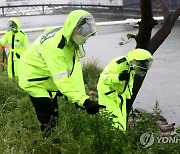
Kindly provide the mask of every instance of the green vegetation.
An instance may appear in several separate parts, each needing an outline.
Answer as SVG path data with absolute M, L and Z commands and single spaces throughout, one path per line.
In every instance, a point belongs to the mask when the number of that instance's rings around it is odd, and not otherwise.
M 142 113 L 136 122 L 135 127 L 124 133 L 117 129 L 111 128 L 112 121 L 107 118 L 108 114 L 104 112 L 96 115 L 89 115 L 83 110 L 75 108 L 74 104 L 68 103 L 64 98 L 63 102 L 59 100 L 59 113 L 58 126 L 49 138 L 42 138 L 42 134 L 40 130 L 38 121 L 33 107 L 26 93 L 18 87 L 18 84 L 14 81 L 7 78 L 6 71 L 0 73 L 0 83 L 1 87 L 0 92 L 0 154 L 60 154 L 58 153 L 66 154 L 122 154 L 129 154 L 134 153 L 138 154 L 151 153 L 162 153 L 179 154 L 180 148 L 179 143 L 157 143 L 157 141 L 151 146 L 147 148 L 143 148 L 140 142 L 140 137 L 142 133 L 149 132 L 153 132 L 155 136 L 160 136 L 160 132 L 156 126 L 155 128 L 154 122 L 160 116 L 157 108 L 155 117 L 153 117 L 149 114 L 145 112 Z M 96 66 L 95 62 L 90 64 L 85 64 L 83 69 L 87 91 L 95 90 L 99 75 L 102 70 Z M 60 139 L 60 144 L 54 141 Z

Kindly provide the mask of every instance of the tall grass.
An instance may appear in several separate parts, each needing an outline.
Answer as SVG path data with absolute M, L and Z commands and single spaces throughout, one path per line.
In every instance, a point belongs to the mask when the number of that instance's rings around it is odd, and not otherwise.
M 0 148 L 0 154 L 57 154 L 61 153 L 66 154 L 101 154 L 99 153 L 107 154 L 111 154 L 150 153 L 178 153 L 180 150 L 179 144 L 162 144 L 154 143 L 150 148 L 143 148 L 139 140 L 142 133 L 151 131 L 158 135 L 160 131 L 153 125 L 154 119 L 147 113 L 143 113 L 137 122 L 135 128 L 131 129 L 124 133 L 119 130 L 111 127 L 112 121 L 107 118 L 108 114 L 104 112 L 96 115 L 88 115 L 84 110 L 76 109 L 74 105 L 69 103 L 63 98 L 58 100 L 59 108 L 59 112 L 58 125 L 52 134 L 49 138 L 43 138 L 34 109 L 26 93 L 18 87 L 17 81 L 9 80 L 6 72 L 0 72 Z M 85 83 L 88 87 L 88 89 L 96 90 L 96 86 L 101 69 L 96 67 L 96 63 L 91 63 L 89 64 L 85 64 L 83 68 Z M 55 143 L 53 139 L 60 139 L 61 143 Z
M 98 66 L 98 61 L 96 60 L 92 60 L 85 62 L 83 65 L 83 73 L 84 81 L 87 86 L 88 89 L 91 90 L 97 91 L 96 88 L 100 74 L 103 70 L 102 68 Z

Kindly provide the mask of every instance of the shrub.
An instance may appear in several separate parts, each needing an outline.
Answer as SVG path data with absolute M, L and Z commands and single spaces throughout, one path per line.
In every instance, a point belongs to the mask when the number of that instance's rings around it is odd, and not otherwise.
M 129 130 L 124 133 L 118 129 L 112 128 L 112 121 L 108 113 L 102 111 L 102 112 L 95 115 L 89 115 L 83 110 L 75 108 L 75 105 L 68 102 L 64 99 L 58 99 L 59 109 L 58 125 L 54 130 L 50 137 L 46 138 L 43 138 L 34 109 L 26 93 L 19 88 L 17 83 L 8 79 L 6 73 L 1 73 L 0 76 L 1 80 L 0 81 L 1 86 L 0 93 L 1 98 L 0 101 L 0 153 L 5 154 L 23 154 L 27 153 L 40 154 L 51 154 L 49 153 L 57 154 L 61 153 L 66 154 L 101 154 L 99 153 L 108 154 L 127 154 L 136 153 L 140 154 L 147 153 L 178 153 L 180 150 L 179 144 L 165 144 L 156 142 L 151 146 L 147 148 L 143 148 L 139 141 L 142 133 L 148 132 L 150 131 L 154 133 L 154 136 L 158 136 L 160 133 L 158 129 L 154 126 L 154 122 L 157 118 L 152 117 L 149 113 L 143 112 L 138 119 L 134 128 Z M 87 64 L 83 67 L 85 82 L 89 89 L 95 90 L 98 79 L 101 69 L 96 67 L 95 63 L 91 64 Z M 59 139 L 60 143 L 55 141 Z

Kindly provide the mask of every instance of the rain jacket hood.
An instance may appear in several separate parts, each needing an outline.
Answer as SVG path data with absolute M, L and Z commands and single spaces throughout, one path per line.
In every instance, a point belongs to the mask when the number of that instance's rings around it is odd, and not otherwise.
M 140 48 L 133 50 L 128 53 L 126 57 L 126 58 L 128 62 L 128 63 L 133 60 L 135 59 L 136 60 L 140 61 L 141 60 L 152 59 L 152 56 L 150 52 L 146 50 L 142 49 L 138 49 Z
M 20 23 L 18 19 L 16 18 L 10 18 L 9 21 L 12 21 L 16 23 L 17 27 L 17 31 L 19 32 L 21 27 L 20 28 Z
M 62 28 L 63 34 L 66 38 L 67 42 L 68 45 L 73 31 L 81 17 L 88 14 L 92 15 L 90 13 L 84 10 L 74 10 L 76 11 L 72 11 L 68 16 Z

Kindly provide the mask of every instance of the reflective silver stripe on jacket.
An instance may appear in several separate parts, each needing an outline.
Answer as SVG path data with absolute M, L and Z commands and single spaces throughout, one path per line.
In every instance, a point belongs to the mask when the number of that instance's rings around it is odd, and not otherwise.
M 102 77 L 104 78 L 106 78 L 112 75 L 109 74 L 103 74 Z
M 67 76 L 68 76 L 68 71 L 60 73 L 59 73 L 53 76 L 53 80 L 55 80 L 59 78 L 61 78 Z

